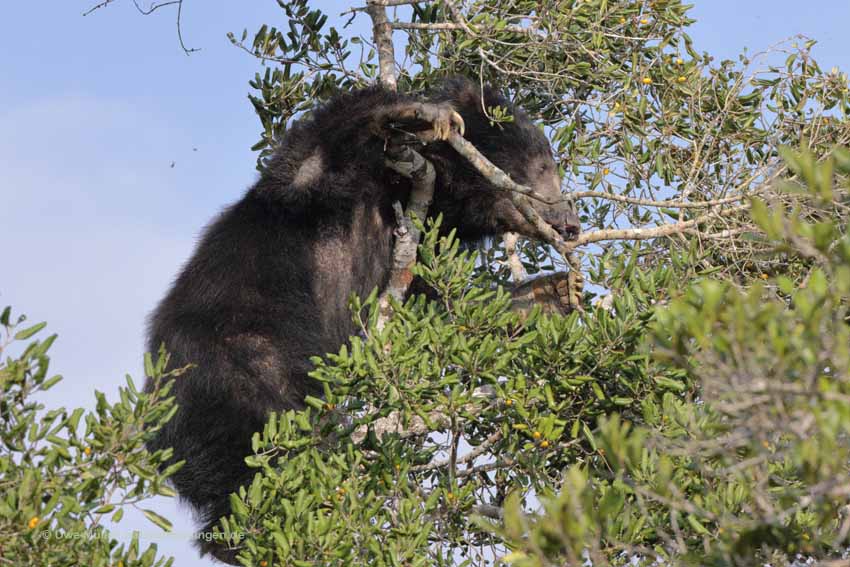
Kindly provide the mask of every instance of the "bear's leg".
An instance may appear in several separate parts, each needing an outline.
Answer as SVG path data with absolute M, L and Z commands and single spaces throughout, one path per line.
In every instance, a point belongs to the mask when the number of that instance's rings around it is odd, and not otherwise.
M 549 314 L 558 313 L 566 315 L 580 307 L 583 289 L 583 276 L 576 269 L 569 272 L 561 272 L 547 275 L 528 280 L 510 289 L 511 297 L 511 310 L 520 314 L 523 320 L 528 316 L 534 305 L 540 305 L 543 312 Z M 405 297 L 421 294 L 426 296 L 430 300 L 437 300 L 439 297 L 436 291 L 417 277 L 412 282 Z

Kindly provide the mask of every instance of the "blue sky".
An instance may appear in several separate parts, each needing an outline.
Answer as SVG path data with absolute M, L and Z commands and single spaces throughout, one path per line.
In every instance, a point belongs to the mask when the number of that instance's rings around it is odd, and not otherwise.
M 113 5 L 86 17 L 80 16 L 94 1 L 65 0 L 49 2 L 12 2 L 3 8 L 4 29 L 0 39 L 0 306 L 10 304 L 33 321 L 48 320 L 50 330 L 60 336 L 52 351 L 53 369 L 66 377 L 44 400 L 48 405 L 92 406 L 95 387 L 113 397 L 126 372 L 139 378 L 145 319 L 191 251 L 201 227 L 224 205 L 237 199 L 253 181 L 255 157 L 249 148 L 258 138 L 259 124 L 246 97 L 247 82 L 260 67 L 251 57 L 230 45 L 225 34 L 266 23 L 282 25 L 282 15 L 274 0 L 186 2 L 182 32 L 188 45 L 202 50 L 188 57 L 180 50 L 175 33 L 174 13 L 166 9 L 146 18 L 139 16 L 129 0 L 116 0 Z M 845 0 L 694 0 L 692 36 L 696 47 L 720 58 L 734 58 L 744 46 L 754 52 L 800 32 L 820 41 L 812 52 L 823 68 L 850 70 L 850 3 Z M 175 533 L 166 535 L 133 513 L 113 530 L 124 540 L 132 529 L 141 529 L 143 542 L 154 541 L 182 567 L 206 565 L 187 544 L 192 528 L 187 511 L 164 499 L 150 505 L 175 521 Z M 313 4 L 335 15 L 350 3 L 324 0 Z M 362 17 L 358 29 L 368 29 Z

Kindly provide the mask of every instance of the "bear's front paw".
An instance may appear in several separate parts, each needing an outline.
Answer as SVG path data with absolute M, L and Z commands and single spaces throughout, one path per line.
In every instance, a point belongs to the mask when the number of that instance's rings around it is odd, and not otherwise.
M 464 121 L 458 112 L 448 103 L 430 104 L 432 103 L 422 103 L 417 110 L 417 118 L 432 124 L 430 135 L 422 136 L 427 141 L 443 141 L 448 139 L 454 129 L 462 136 L 465 130 Z
M 528 314 L 534 305 L 539 305 L 543 313 L 551 314 L 558 313 L 565 315 L 580 308 L 582 297 L 584 280 L 580 272 L 571 269 L 571 271 L 552 274 L 540 277 L 523 283 L 512 290 L 513 305 L 512 309 L 524 315 Z

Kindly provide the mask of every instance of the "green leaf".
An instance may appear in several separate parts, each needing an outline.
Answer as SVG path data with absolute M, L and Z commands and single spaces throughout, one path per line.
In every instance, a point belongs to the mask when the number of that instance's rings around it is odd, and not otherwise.
M 172 524 L 169 520 L 155 512 L 151 510 L 147 509 L 142 509 L 144 516 L 150 521 L 165 531 L 170 532 L 172 528 Z
M 46 322 L 42 322 L 25 329 L 17 332 L 14 336 L 14 340 L 25 340 L 31 337 L 37 333 L 45 327 L 47 323 Z

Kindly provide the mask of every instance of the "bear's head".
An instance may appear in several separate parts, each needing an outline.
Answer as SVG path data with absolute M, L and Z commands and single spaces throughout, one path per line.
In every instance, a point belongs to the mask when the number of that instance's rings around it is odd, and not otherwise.
M 534 199 L 530 201 L 535 210 L 566 239 L 574 239 L 580 230 L 580 222 L 572 206 L 562 199 L 559 173 L 547 138 L 522 110 L 511 105 L 507 99 L 493 89 L 480 87 L 466 78 L 451 78 L 443 82 L 440 88 L 429 97 L 429 102 L 450 102 L 465 122 L 465 137 L 486 157 L 518 183 L 529 187 L 552 204 L 546 204 Z M 437 185 L 431 212 L 435 216 L 442 212 L 446 228 L 456 228 L 461 238 L 472 239 L 512 231 L 534 238 L 540 236 L 534 226 L 530 224 L 512 202 L 510 194 L 492 185 L 446 142 L 427 147 L 423 152 L 434 164 L 437 171 Z M 496 106 L 504 107 L 514 117 L 512 122 L 493 123 L 484 110 Z

